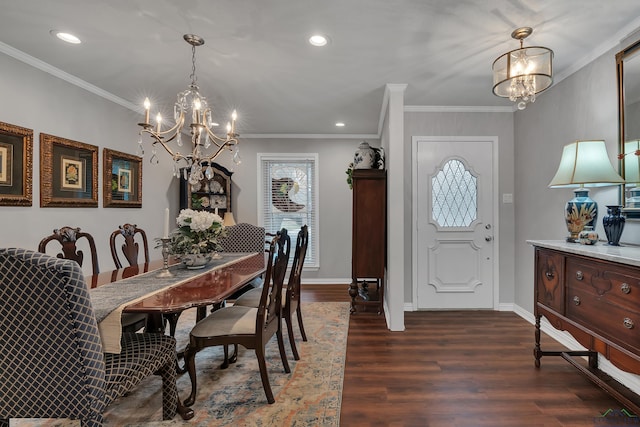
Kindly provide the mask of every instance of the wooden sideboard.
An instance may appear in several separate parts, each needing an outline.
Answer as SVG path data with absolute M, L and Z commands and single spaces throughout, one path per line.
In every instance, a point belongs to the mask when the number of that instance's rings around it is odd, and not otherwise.
M 621 370 L 640 375 L 640 248 L 630 247 L 615 247 L 600 243 L 592 246 L 557 241 L 529 241 L 535 248 L 535 343 L 534 354 L 536 367 L 540 367 L 542 356 L 560 356 L 577 368 L 591 380 L 635 413 L 640 415 L 640 397 L 626 387 L 598 368 L 598 353 Z M 540 344 L 540 320 L 543 315 L 555 329 L 568 331 L 586 350 L 580 351 L 542 351 Z M 587 357 L 586 363 L 580 361 L 579 357 Z

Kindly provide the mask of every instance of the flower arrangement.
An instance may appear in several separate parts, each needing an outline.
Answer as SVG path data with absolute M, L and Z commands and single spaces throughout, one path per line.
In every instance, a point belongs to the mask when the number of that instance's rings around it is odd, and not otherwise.
M 205 211 L 197 211 L 190 209 L 182 209 L 176 220 L 178 227 L 170 233 L 169 250 L 171 254 L 203 254 L 215 252 L 221 249 L 217 239 L 226 236 L 226 231 L 223 224 L 223 220 L 219 215 Z

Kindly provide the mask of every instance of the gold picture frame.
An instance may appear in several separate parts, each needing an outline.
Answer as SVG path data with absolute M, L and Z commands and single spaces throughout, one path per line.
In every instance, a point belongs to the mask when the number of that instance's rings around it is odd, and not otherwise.
M 142 158 L 137 156 L 105 148 L 103 150 L 103 203 L 104 207 L 121 207 L 142 208 Z
M 40 133 L 40 207 L 98 207 L 98 147 L 93 145 L 47 134 Z
M 32 206 L 33 170 L 33 130 L 8 123 L 0 122 L 0 206 Z

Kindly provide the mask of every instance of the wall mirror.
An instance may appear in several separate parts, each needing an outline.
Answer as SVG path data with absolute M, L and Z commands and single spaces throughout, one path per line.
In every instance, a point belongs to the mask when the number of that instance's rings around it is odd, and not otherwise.
M 618 89 L 619 123 L 619 132 L 620 174 L 626 179 L 626 184 L 622 186 L 620 198 L 624 213 L 629 218 L 640 218 L 640 40 L 616 54 Z

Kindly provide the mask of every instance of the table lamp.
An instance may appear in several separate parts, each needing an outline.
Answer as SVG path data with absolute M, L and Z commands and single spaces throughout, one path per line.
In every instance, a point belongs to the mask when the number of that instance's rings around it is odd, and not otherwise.
M 589 140 L 587 141 L 578 141 L 565 145 L 557 172 L 549 184 L 549 188 L 577 187 L 574 191 L 574 198 L 567 202 L 565 210 L 565 218 L 569 235 L 566 240 L 570 242 L 579 242 L 578 236 L 585 226 L 591 226 L 595 228 L 598 212 L 597 203 L 589 197 L 589 191 L 587 187 L 597 187 L 624 184 L 625 180 L 615 171 L 609 159 L 604 140 Z
M 223 222 L 224 227 L 236 225 L 235 219 L 234 218 L 232 212 L 225 212 Z

